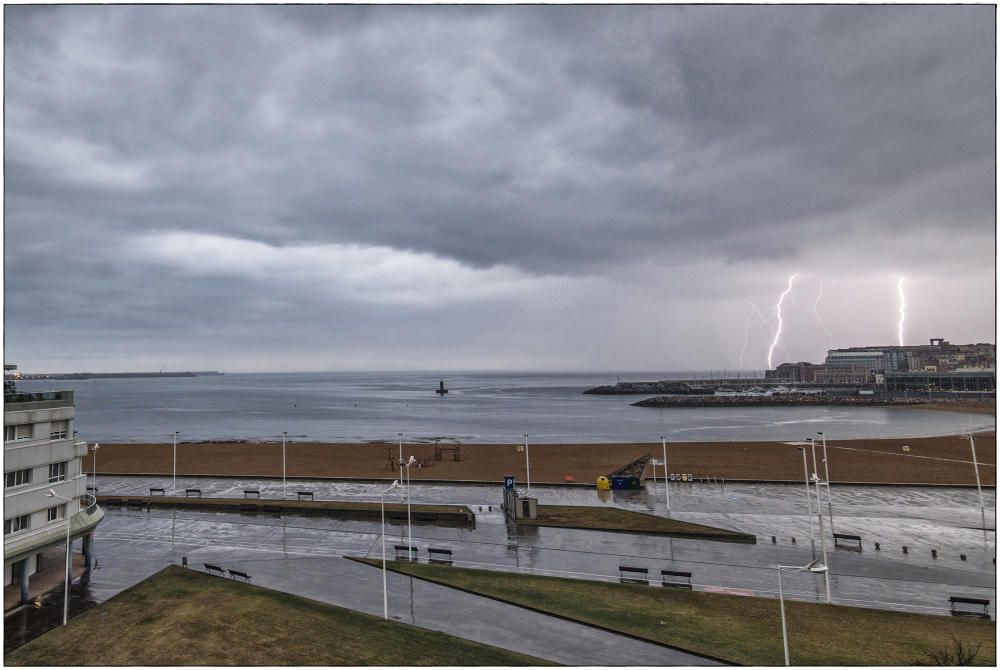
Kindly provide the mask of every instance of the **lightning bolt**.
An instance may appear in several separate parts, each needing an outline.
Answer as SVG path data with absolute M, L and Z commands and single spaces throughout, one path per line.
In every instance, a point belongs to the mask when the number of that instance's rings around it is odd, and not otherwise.
M 903 289 L 904 278 L 899 276 L 897 284 L 897 289 L 899 297 L 899 310 L 898 333 L 898 338 L 899 346 L 904 346 L 904 336 L 905 306 L 906 308 L 905 297 Z
M 818 321 L 825 333 L 828 339 L 828 341 L 831 347 L 833 346 L 833 338 L 824 321 L 818 309 L 818 306 L 823 293 L 823 285 L 819 283 L 819 290 L 815 301 L 812 307 L 814 313 Z
M 794 273 L 789 277 L 788 284 L 784 292 L 780 295 L 775 308 L 775 313 L 777 321 L 777 326 L 774 337 L 768 352 L 768 368 L 773 370 L 772 359 L 774 350 L 778 345 L 783 330 L 782 305 L 785 299 L 792 290 L 793 283 L 798 274 Z

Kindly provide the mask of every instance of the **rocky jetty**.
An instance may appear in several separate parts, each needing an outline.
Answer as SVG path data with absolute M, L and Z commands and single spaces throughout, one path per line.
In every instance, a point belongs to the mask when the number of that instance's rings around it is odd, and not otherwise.
M 582 393 L 587 394 L 619 395 L 624 394 L 662 394 L 685 395 L 712 395 L 715 391 L 715 387 L 707 387 L 693 386 L 685 382 L 669 381 L 654 381 L 650 382 L 619 382 L 614 385 L 608 385 L 591 388 Z
M 918 405 L 927 404 L 926 399 L 879 399 L 854 396 L 828 396 L 819 394 L 811 395 L 798 394 L 794 395 L 776 394 L 767 396 L 747 395 L 707 396 L 692 397 L 680 396 L 660 396 L 646 399 L 632 404 L 632 406 L 665 408 L 670 407 L 742 407 L 785 406 L 881 406 Z

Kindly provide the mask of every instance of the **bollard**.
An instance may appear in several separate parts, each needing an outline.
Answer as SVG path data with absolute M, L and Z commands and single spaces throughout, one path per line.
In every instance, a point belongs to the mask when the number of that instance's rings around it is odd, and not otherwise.
M 908 547 L 904 545 L 902 548 L 902 551 L 904 554 L 908 554 Z
M 965 561 L 967 560 L 967 558 L 965 554 L 960 554 L 960 560 Z
M 876 551 L 880 551 L 880 544 L 879 542 L 875 542 L 875 549 Z
M 776 544 L 776 536 L 773 536 L 772 534 L 771 538 L 772 544 Z
M 932 549 L 931 552 L 931 556 L 936 559 L 937 557 L 937 551 L 936 549 Z

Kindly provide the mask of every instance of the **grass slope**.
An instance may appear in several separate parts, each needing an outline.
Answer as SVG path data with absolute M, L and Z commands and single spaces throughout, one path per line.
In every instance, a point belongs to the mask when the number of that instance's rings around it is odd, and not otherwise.
M 52 630 L 6 655 L 5 665 L 45 665 L 150 666 L 191 665 L 209 666 L 310 665 L 386 666 L 515 665 L 543 665 L 549 662 L 474 642 L 291 595 L 171 566 L 70 621 L 69 627 Z
M 517 524 L 609 531 L 636 532 L 684 537 L 696 537 L 710 539 L 752 543 L 756 540 L 755 536 L 720 528 L 676 520 L 618 508 L 605 507 L 551 505 L 538 505 L 538 518 L 533 520 L 527 519 L 519 519 Z
M 746 665 L 784 665 L 779 607 L 776 600 L 539 576 L 392 561 L 393 570 L 589 624 Z M 983 644 L 974 664 L 993 666 L 996 658 L 996 625 L 991 622 L 792 601 L 785 601 L 792 665 L 910 665 L 930 662 L 926 654 L 950 647 L 952 634 L 961 641 Z M 373 565 L 380 562 L 364 558 Z

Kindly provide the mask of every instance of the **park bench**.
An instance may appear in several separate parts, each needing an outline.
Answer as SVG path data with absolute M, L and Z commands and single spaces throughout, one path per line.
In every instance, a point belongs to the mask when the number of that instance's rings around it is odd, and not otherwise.
M 649 585 L 648 568 L 640 568 L 624 566 L 619 566 L 620 576 L 620 583 L 632 583 Z
M 203 563 L 204 569 L 206 573 L 218 573 L 219 576 L 224 576 L 225 570 L 222 568 L 213 564 Z
M 194 496 L 200 498 L 202 494 L 201 489 L 197 488 L 192 489 L 185 489 L 185 497 L 190 497 Z
M 164 496 L 165 494 L 165 489 L 161 488 L 149 488 L 149 495 L 151 496 L 155 495 Z
M 254 497 L 258 499 L 260 498 L 260 491 L 256 489 L 244 489 L 244 498 L 249 498 Z
M 395 560 L 403 560 L 415 562 L 417 561 L 417 555 L 418 549 L 415 547 L 411 547 L 404 545 L 394 545 L 395 555 Z
M 247 573 L 240 571 L 229 569 L 228 572 L 231 578 L 243 578 L 248 584 L 251 580 L 251 577 Z
M 667 587 L 694 590 L 691 582 L 692 572 L 666 570 L 661 570 L 661 586 Z M 668 577 L 673 578 L 668 580 Z
M 99 490 L 97 487 L 91 486 L 87 486 L 86 489 L 88 492 L 93 491 L 94 495 L 98 495 Z
M 971 617 L 990 620 L 989 608 L 990 600 L 986 599 L 953 596 L 950 597 L 951 613 L 954 616 Z M 974 605 L 982 607 L 982 611 L 966 609 L 959 609 L 956 605 Z
M 429 563 L 435 563 L 451 565 L 453 562 L 453 553 L 451 549 L 427 548 Z
M 862 551 L 862 536 L 857 535 L 837 533 L 833 533 L 835 547 L 843 547 L 850 550 L 859 552 Z
M 297 494 L 298 500 L 307 500 L 314 501 L 314 495 L 312 491 L 298 491 Z

